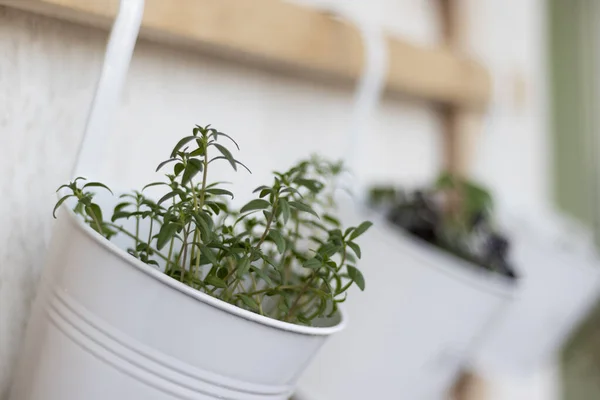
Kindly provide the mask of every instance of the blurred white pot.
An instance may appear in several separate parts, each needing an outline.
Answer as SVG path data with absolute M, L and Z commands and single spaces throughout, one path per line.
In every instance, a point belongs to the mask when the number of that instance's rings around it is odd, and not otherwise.
M 520 218 L 504 217 L 513 244 L 512 255 L 521 276 L 519 297 L 493 326 L 478 350 L 472 362 L 482 373 L 490 375 L 506 374 L 519 375 L 535 372 L 537 368 L 555 356 L 574 329 L 578 326 L 598 300 L 600 293 L 600 269 L 590 236 L 586 231 L 553 213 L 543 216 Z
M 287 400 L 292 393 L 298 377 L 328 336 L 342 329 L 344 324 L 341 314 L 332 322 L 331 327 L 303 327 L 274 320 L 246 311 L 188 287 L 132 257 L 93 231 L 63 205 L 60 211 L 49 253 L 49 257 L 28 328 L 25 344 L 11 394 L 10 400 L 83 400 L 132 399 L 156 400 L 179 399 Z
M 515 286 L 514 281 L 458 259 L 429 245 L 403 234 L 378 220 L 375 225 L 362 240 L 363 257 L 361 269 L 367 282 L 364 294 L 350 293 L 345 307 L 351 321 L 347 329 L 334 337 L 319 354 L 299 381 L 299 392 L 301 400 L 353 400 L 398 398 L 416 400 L 440 398 L 453 383 L 474 345 L 493 319 L 503 312 L 513 296 Z M 345 210 L 346 224 L 362 219 L 350 205 Z

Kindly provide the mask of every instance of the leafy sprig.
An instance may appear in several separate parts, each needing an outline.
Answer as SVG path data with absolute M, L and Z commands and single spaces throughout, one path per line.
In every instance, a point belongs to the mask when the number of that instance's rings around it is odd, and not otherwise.
M 110 219 L 105 219 L 102 210 L 93 200 L 94 194 L 88 189 L 98 187 L 110 190 L 106 185 L 95 181 L 80 186 L 81 177 L 59 188 L 70 191 L 58 201 L 55 210 L 68 198 L 73 197 L 77 200 L 74 210 L 96 231 L 109 239 L 117 234 L 125 235 L 133 241 L 128 254 L 160 269 L 169 276 L 219 299 L 265 316 L 298 324 L 310 325 L 318 318 L 333 316 L 346 297 L 347 290 L 354 284 L 364 291 L 366 281 L 356 265 L 362 251 L 355 240 L 370 228 L 370 221 L 344 230 L 336 215 L 332 196 L 336 176 L 342 171 L 342 165 L 315 157 L 302 161 L 285 172 L 275 172 L 271 184 L 257 187 L 254 191 L 256 197 L 238 209 L 232 209 L 227 201 L 235 195 L 220 182 L 209 182 L 208 172 L 214 162 L 224 161 L 235 171 L 240 167 L 250 172 L 248 168 L 233 156 L 225 144 L 230 144 L 239 150 L 237 143 L 228 135 L 208 126 L 196 125 L 191 134 L 178 141 L 168 159 L 158 164 L 157 171 L 169 169 L 165 181 L 148 183 L 141 191 L 121 195 L 121 202 L 115 206 Z M 164 190 L 156 201 L 145 195 L 146 190 L 153 187 Z M 136 226 L 130 230 L 121 223 L 131 218 Z

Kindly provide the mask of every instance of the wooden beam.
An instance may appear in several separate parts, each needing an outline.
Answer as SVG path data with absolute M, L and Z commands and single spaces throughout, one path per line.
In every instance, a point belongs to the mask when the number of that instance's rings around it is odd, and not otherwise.
M 444 122 L 444 134 L 445 166 L 446 170 L 458 176 L 468 177 L 472 164 L 477 140 L 482 127 L 482 115 L 481 110 L 468 109 L 456 104 L 449 104 L 443 108 L 442 115 Z M 468 24 L 465 0 L 439 0 L 445 42 L 446 46 L 458 54 L 463 53 L 468 39 Z
M 192 48 L 241 61 L 259 63 L 266 66 L 311 76 L 316 76 L 353 81 L 360 75 L 363 63 L 363 48 L 359 32 L 356 27 L 322 12 L 277 0 L 147 0 L 141 36 L 149 40 Z M 424 48 L 399 39 L 389 38 L 390 64 L 386 91 L 446 104 L 476 109 L 485 107 L 490 94 L 490 80 L 488 72 L 479 64 L 446 48 Z M 118 7 L 118 0 L 0 0 L 1 4 L 82 24 L 105 28 L 109 27 Z
M 457 176 L 468 178 L 472 165 L 476 142 L 482 127 L 482 114 L 473 110 L 468 110 L 452 104 L 444 107 L 442 115 L 444 119 L 445 168 Z M 439 0 L 445 42 L 448 47 L 459 53 L 464 51 L 469 36 L 467 13 L 465 0 Z M 464 370 L 458 378 L 449 394 L 450 400 L 484 400 L 489 399 L 489 383 L 475 371 Z

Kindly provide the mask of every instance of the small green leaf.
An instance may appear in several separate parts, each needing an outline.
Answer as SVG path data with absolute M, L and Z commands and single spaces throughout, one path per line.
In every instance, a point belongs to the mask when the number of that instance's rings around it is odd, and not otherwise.
M 201 211 L 194 215 L 194 218 L 201 233 L 202 238 L 204 242 L 211 242 L 213 234 L 212 229 L 214 224 L 209 214 L 203 211 Z
M 365 287 L 365 283 L 364 278 L 361 272 L 355 267 L 348 265 L 347 268 L 349 277 L 353 280 L 354 283 L 359 287 L 361 291 L 364 291 Z
M 189 155 L 192 157 L 204 156 L 205 155 L 205 151 L 204 146 L 200 146 L 200 147 L 190 153 Z
M 234 198 L 234 196 L 232 192 L 224 189 L 216 188 L 212 188 L 210 189 L 206 189 L 205 192 L 210 194 L 217 195 L 224 195 L 229 196 L 232 198 Z
M 237 171 L 237 168 L 236 161 L 233 157 L 231 153 L 228 149 L 221 145 L 216 143 L 214 143 L 214 145 L 227 160 L 235 171 Z
M 317 180 L 300 178 L 295 180 L 295 183 L 306 188 L 313 193 L 318 193 L 323 188 L 323 184 Z
M 325 221 L 330 223 L 335 226 L 339 226 L 341 225 L 340 220 L 334 217 L 329 214 L 325 214 L 324 213 L 323 218 Z
M 186 144 L 192 140 L 196 139 L 196 137 L 194 136 L 189 136 L 182 138 L 176 145 L 171 154 L 171 158 L 174 158 L 177 154 L 178 151 Z
M 203 167 L 202 163 L 200 160 L 196 159 L 189 159 L 184 171 L 181 183 L 182 185 L 186 185 L 196 174 L 202 171 Z
M 194 242 L 190 244 L 197 246 L 200 251 L 200 264 L 198 265 L 204 265 L 211 264 L 215 266 L 216 266 L 220 265 L 213 251 L 206 246 L 205 247 L 202 243 L 196 242 Z
M 224 159 L 229 161 L 226 157 L 222 156 L 218 156 L 213 158 L 209 161 L 209 164 L 217 160 Z M 237 160 L 233 160 L 235 164 L 241 165 L 245 169 L 250 173 L 251 173 L 251 170 L 245 165 Z
M 56 218 L 56 216 L 55 214 L 57 210 L 68 198 L 73 197 L 75 196 L 73 195 L 65 195 L 67 196 L 63 196 L 56 204 L 53 210 L 53 217 Z
M 267 189 L 271 189 L 268 186 L 262 185 L 260 186 L 255 189 L 254 189 L 252 193 L 254 193 Z
M 323 262 L 320 260 L 316 258 L 311 258 L 304 263 L 303 266 L 310 269 L 318 269 L 322 267 L 323 266 Z
M 102 183 L 98 182 L 92 182 L 85 184 L 82 189 L 84 189 L 90 187 L 100 187 L 108 190 L 112 195 L 113 193 L 109 187 Z
M 209 275 L 204 279 L 204 283 L 207 284 L 220 288 L 224 289 L 228 287 L 227 286 L 226 282 L 214 275 Z
M 348 242 L 347 244 L 353 251 L 360 260 L 361 257 L 361 252 L 360 248 L 356 243 L 352 242 Z
M 160 250 L 173 238 L 179 227 L 179 225 L 175 223 L 167 223 L 162 226 L 157 236 L 157 243 L 156 245 L 158 250 Z
M 157 204 L 159 205 L 163 203 L 165 201 L 176 196 L 176 195 L 180 195 L 185 194 L 180 190 L 177 189 L 173 191 L 166 194 L 159 200 Z
M 352 253 L 348 252 L 346 254 L 346 259 L 348 262 L 356 264 L 357 263 L 357 259 Z
M 68 184 L 64 184 L 60 186 L 59 186 L 56 191 L 56 192 L 60 192 L 59 191 L 64 188 L 68 188 L 72 187 Z
M 223 267 L 222 267 L 217 270 L 216 275 L 219 279 L 223 279 L 228 275 L 228 271 L 227 268 Z
M 250 267 L 250 260 L 247 258 L 245 258 L 241 260 L 237 266 L 236 274 L 239 279 L 243 278 L 247 273 Z
M 227 138 L 232 141 L 239 151 L 239 146 L 235 140 L 228 135 L 222 132 L 216 131 L 215 129 L 211 129 L 212 135 L 216 138 L 218 138 L 218 136 L 223 136 Z
M 285 198 L 281 198 L 280 200 L 279 198 L 279 206 L 281 210 L 283 217 L 284 223 L 287 223 L 291 215 L 291 212 L 290 207 L 286 199 Z
M 177 161 L 177 158 L 171 158 L 169 159 L 164 161 L 159 164 L 156 169 L 155 172 L 157 172 L 164 166 L 171 162 L 176 161 Z
M 168 186 L 168 184 L 163 182 L 154 182 L 147 185 L 142 188 L 142 191 L 146 190 L 148 188 L 156 186 L 161 186 L 165 185 Z
M 337 253 L 340 249 L 340 247 L 333 243 L 326 243 L 326 244 L 320 247 L 318 251 L 318 252 L 326 257 L 330 257 Z
M 251 297 L 245 294 L 240 293 L 236 295 L 241 299 L 243 303 L 247 306 L 253 311 L 257 311 L 259 310 L 259 306 L 257 302 Z
M 314 211 L 311 207 L 304 203 L 296 201 L 290 201 L 289 204 L 291 207 L 300 211 L 307 212 L 319 218 L 318 214 Z
M 269 202 L 263 199 L 255 199 L 249 202 L 241 208 L 240 213 L 245 213 L 251 211 L 260 210 L 268 208 L 271 204 Z
M 269 232 L 268 237 L 272 239 L 275 243 L 279 252 L 279 253 L 283 253 L 285 251 L 286 245 L 285 240 L 280 232 L 272 228 Z
M 90 217 L 94 219 L 94 222 L 97 221 L 101 224 L 103 220 L 101 208 L 96 204 L 95 203 L 91 203 L 87 208 L 86 206 L 86 212 Z
M 118 203 L 114 208 L 114 212 L 119 212 L 124 208 L 132 204 L 128 202 L 120 202 L 122 203 Z
M 366 222 L 361 223 L 351 234 L 349 239 L 352 240 L 366 232 L 373 224 L 369 221 L 364 221 Z
M 149 248 L 147 243 L 142 242 L 138 244 L 136 248 L 136 251 L 140 252 L 144 251 Z
M 292 187 L 287 187 L 282 190 L 281 191 L 282 194 L 287 193 L 292 193 L 297 195 L 302 198 L 303 198 L 302 194 L 296 189 Z
M 118 211 L 114 212 L 111 218 L 111 222 L 114 222 L 119 219 L 128 218 L 131 216 L 131 213 L 122 211 Z
M 183 163 L 179 162 L 174 167 L 174 172 L 175 176 L 179 176 L 180 174 L 184 169 L 185 168 Z

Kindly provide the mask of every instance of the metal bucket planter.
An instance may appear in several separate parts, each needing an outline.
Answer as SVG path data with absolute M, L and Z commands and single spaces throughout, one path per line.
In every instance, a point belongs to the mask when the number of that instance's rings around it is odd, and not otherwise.
M 85 225 L 65 206 L 61 211 L 54 233 L 48 262 L 31 319 L 11 400 L 118 399 L 260 399 L 287 400 L 292 393 L 298 376 L 328 336 L 342 329 L 343 323 L 340 315 L 332 327 L 304 327 L 278 321 L 249 312 L 192 289 L 132 257 Z
M 367 286 L 358 303 L 350 292 L 345 310 L 352 318 L 348 328 L 334 337 L 318 355 L 299 382 L 299 392 L 301 400 L 355 400 L 373 398 L 440 399 L 452 385 L 480 339 L 492 321 L 504 312 L 512 299 L 516 288 L 515 281 L 466 262 L 400 232 L 379 220 L 362 246 L 364 270 Z M 358 217 L 348 212 L 349 223 Z
M 292 394 L 299 375 L 329 336 L 344 327 L 342 314 L 323 323 L 321 327 L 304 327 L 271 319 L 246 311 L 188 287 L 136 259 L 86 226 L 65 203 L 60 209 L 37 299 L 34 305 L 10 400 L 92 400 L 125 399 L 163 400 L 172 399 L 287 400 Z M 104 67 L 88 123 L 83 147 L 91 151 L 85 159 L 91 170 L 97 145 L 102 145 L 102 133 L 108 129 L 106 121 L 112 118 L 127 71 L 139 29 L 144 5 L 143 0 L 124 0 L 111 35 Z M 76 176 L 90 171 L 79 163 Z

